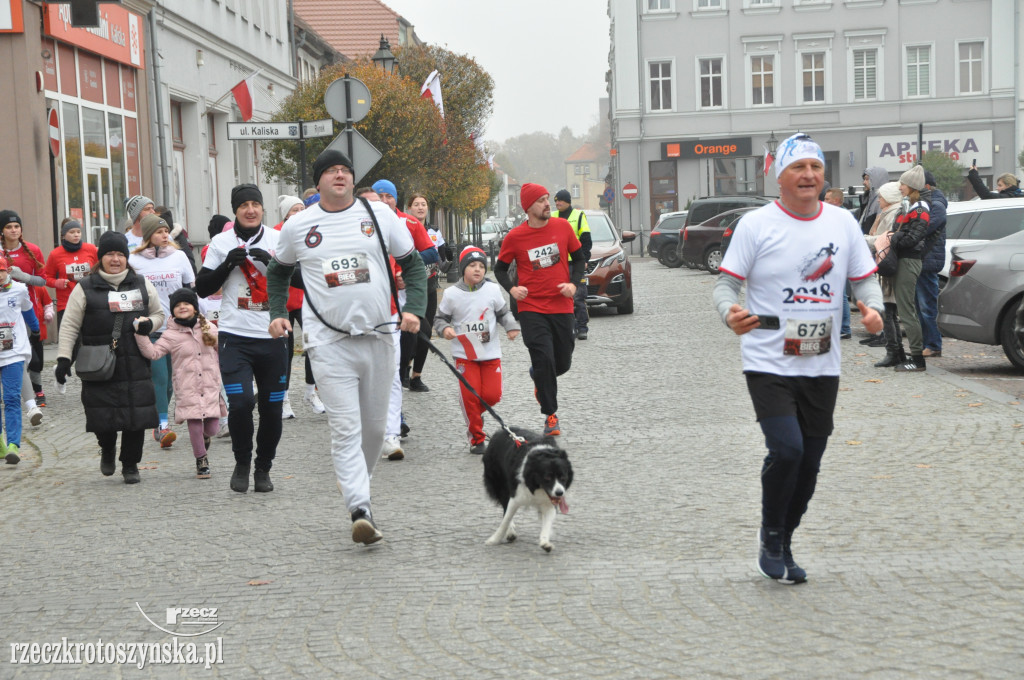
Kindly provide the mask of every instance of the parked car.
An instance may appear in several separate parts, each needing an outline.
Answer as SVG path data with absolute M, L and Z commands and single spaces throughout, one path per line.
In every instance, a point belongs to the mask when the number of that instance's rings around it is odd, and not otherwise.
M 679 247 L 679 258 L 688 266 L 693 262 L 693 268 L 703 268 L 713 274 L 718 274 L 718 268 L 724 253 L 722 246 L 722 236 L 726 229 L 733 226 L 743 215 L 757 208 L 745 207 L 724 212 L 696 225 L 688 226 L 683 229 Z
M 648 244 L 648 254 L 658 258 L 659 262 L 665 266 L 672 268 L 680 267 L 681 262 L 678 258 L 677 246 L 679 242 L 679 234 L 684 225 L 688 211 L 667 212 L 661 215 L 651 232 Z
M 480 225 L 479 232 L 482 243 L 478 244 L 487 252 L 490 244 L 493 240 L 496 253 L 504 237 L 509 232 L 505 219 L 489 218 Z M 473 241 L 474 231 L 473 227 L 469 227 L 461 234 L 461 242 L 467 244 Z
M 952 202 L 947 206 L 946 245 L 946 264 L 939 274 L 942 286 L 949 278 L 949 268 L 954 247 L 999 239 L 1024 229 L 1024 198 L 1012 198 L 1008 199 L 979 200 Z
M 606 305 L 615 308 L 619 314 L 633 314 L 633 297 L 630 261 L 621 244 L 632 242 L 636 237 L 636 233 L 627 230 L 620 234 L 607 214 L 599 210 L 584 210 L 591 231 L 592 245 L 591 254 L 586 269 L 588 293 L 586 302 L 588 306 Z
M 943 336 L 982 344 L 1001 345 L 1008 359 L 1018 369 L 1024 371 L 1024 351 L 1013 330 L 1016 311 L 1024 294 L 1024 230 L 999 239 L 956 246 L 953 250 L 948 283 L 941 291 L 938 300 L 938 326 Z
M 704 197 L 696 199 L 689 206 L 686 222 L 684 227 L 702 223 L 715 216 L 727 211 L 747 207 L 759 207 L 769 203 L 775 199 L 767 197 L 746 195 L 738 196 L 722 196 Z

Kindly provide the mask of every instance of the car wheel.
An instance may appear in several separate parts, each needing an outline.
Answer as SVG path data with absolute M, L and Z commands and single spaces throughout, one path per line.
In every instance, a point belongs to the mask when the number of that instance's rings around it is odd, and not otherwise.
M 659 256 L 659 262 L 665 266 L 671 268 L 677 268 L 681 266 L 682 262 L 676 249 L 671 247 L 668 247 L 663 250 Z
M 719 272 L 719 267 L 721 263 L 723 255 L 720 243 L 711 246 L 705 251 L 703 261 L 704 267 L 709 273 L 717 275 Z
M 1024 348 L 1021 344 L 1014 331 L 1016 312 L 1019 300 L 1016 300 L 1008 307 L 1003 316 L 1000 326 L 999 338 L 1005 354 L 1013 366 L 1020 371 L 1024 371 Z
M 634 310 L 632 290 L 630 289 L 626 298 L 616 306 L 617 314 L 632 314 Z

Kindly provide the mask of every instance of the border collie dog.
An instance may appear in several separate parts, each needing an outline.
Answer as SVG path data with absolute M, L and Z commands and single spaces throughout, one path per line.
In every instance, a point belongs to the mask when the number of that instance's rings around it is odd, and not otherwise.
M 565 451 L 559 448 L 552 437 L 545 437 L 524 429 L 511 428 L 516 435 L 526 440 L 518 445 L 503 428 L 493 436 L 483 456 L 485 486 L 489 496 L 504 509 L 503 521 L 485 544 L 492 545 L 513 541 L 517 538 L 513 518 L 519 508 L 532 506 L 537 509 L 541 522 L 539 546 L 549 553 L 553 547 L 550 541 L 556 508 L 564 514 L 569 511 L 565 495 L 573 479 L 573 470 Z

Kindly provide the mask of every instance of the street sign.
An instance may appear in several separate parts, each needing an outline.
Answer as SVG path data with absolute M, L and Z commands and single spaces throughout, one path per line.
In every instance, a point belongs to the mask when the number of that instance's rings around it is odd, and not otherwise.
M 622 190 L 622 196 L 628 200 L 635 199 L 638 194 L 638 188 L 635 184 L 627 183 Z
M 324 98 L 324 106 L 333 119 L 343 123 L 349 121 L 353 123 L 361 120 L 367 115 L 372 103 L 370 92 L 366 85 L 360 80 L 347 75 L 332 82 L 325 91 Z M 346 93 L 346 81 L 349 85 Z M 345 106 L 350 103 L 350 107 Z
M 316 121 L 302 122 L 302 137 L 306 138 L 325 137 L 333 135 L 333 119 L 325 119 Z
M 382 154 L 354 128 L 347 128 L 340 133 L 326 148 L 340 151 L 351 159 L 353 164 L 354 177 L 353 181 L 356 185 L 377 163 L 382 158 Z M 352 134 L 352 150 L 350 155 L 346 134 Z
M 227 139 L 232 140 L 288 139 L 301 139 L 301 132 L 298 122 L 285 122 L 242 123 L 232 122 L 227 123 Z
M 60 156 L 60 136 L 58 112 L 55 108 L 51 108 L 48 113 L 49 143 L 51 154 L 54 159 Z

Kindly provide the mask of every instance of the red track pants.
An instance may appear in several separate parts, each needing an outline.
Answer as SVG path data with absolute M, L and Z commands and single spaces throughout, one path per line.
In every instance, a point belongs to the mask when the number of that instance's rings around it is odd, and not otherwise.
M 478 361 L 456 358 L 456 367 L 473 388 L 489 406 L 493 406 L 500 401 L 502 393 L 501 359 Z M 470 393 L 460 381 L 460 401 L 467 424 L 469 437 L 471 446 L 485 441 L 482 417 L 484 409 L 477 397 Z

